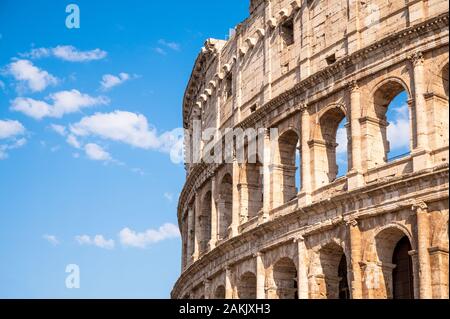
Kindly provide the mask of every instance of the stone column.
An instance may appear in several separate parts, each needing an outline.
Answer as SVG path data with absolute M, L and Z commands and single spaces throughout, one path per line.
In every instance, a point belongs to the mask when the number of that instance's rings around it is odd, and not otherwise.
M 239 223 L 240 225 L 247 222 L 249 217 L 249 195 L 248 197 L 249 191 L 248 185 L 246 182 L 240 181 L 238 187 L 240 207 L 239 210 Z M 245 168 L 245 164 L 243 164 L 241 169 L 244 170 Z
M 362 171 L 362 163 L 363 161 L 361 147 L 361 139 L 362 133 L 360 125 L 361 111 L 361 94 L 360 89 L 356 81 L 352 81 L 349 85 L 350 97 L 350 107 L 351 115 L 350 113 L 351 145 L 351 169 L 348 174 L 348 189 L 351 190 L 363 186 L 364 182 Z
M 428 250 L 430 246 L 430 227 L 428 209 L 427 205 L 423 202 L 420 202 L 412 206 L 416 212 L 417 220 L 417 246 L 419 266 L 419 295 L 420 299 L 432 299 L 431 278 L 431 271 L 430 258 Z
M 231 269 L 229 266 L 226 268 L 225 277 L 225 299 L 233 299 L 233 289 L 231 279 Z
M 215 177 L 212 177 L 211 184 L 211 238 L 209 244 L 209 250 L 213 250 L 216 246 L 217 240 L 217 234 L 218 216 L 218 212 L 216 204 L 217 194 L 216 180 Z
M 272 65 L 272 61 L 271 57 L 272 51 L 271 52 L 272 43 L 271 45 L 273 31 L 266 32 L 266 36 L 264 38 L 264 104 L 272 99 L 272 71 L 271 73 Z M 272 7 L 270 4 L 265 6 L 265 25 L 267 25 L 268 20 L 272 18 Z
M 449 251 L 447 246 L 446 248 L 440 247 L 433 247 L 429 249 L 432 274 L 432 278 L 433 298 L 445 299 L 449 299 L 449 292 L 448 288 L 449 280 Z
M 212 294 L 210 290 L 211 288 L 211 280 L 207 279 L 204 282 L 204 295 L 205 299 L 211 299 L 211 296 Z
M 412 151 L 414 166 L 414 170 L 420 170 L 429 167 L 430 161 L 428 135 L 427 116 L 427 112 L 425 96 L 426 90 L 423 53 L 418 52 L 408 57 L 413 67 L 414 81 L 414 91 L 415 111 L 416 127 L 417 145 L 416 149 Z
M 271 193 L 272 189 L 271 180 L 271 173 L 272 147 L 271 140 L 270 131 L 271 130 L 267 129 L 264 134 L 263 139 L 263 216 L 262 220 L 267 220 L 269 215 L 270 210 L 272 209 L 271 200 Z
M 301 193 L 304 194 L 305 200 L 305 204 L 311 204 L 312 181 L 311 176 L 311 158 L 309 142 L 310 136 L 310 116 L 306 105 L 303 105 L 301 111 L 302 109 L 301 124 L 301 186 L 302 188 Z
M 357 220 L 353 219 L 348 222 L 350 242 L 351 266 L 352 275 L 351 278 L 351 295 L 352 299 L 362 299 L 362 277 L 360 264 L 361 260 L 361 235 Z
M 235 155 L 233 159 L 232 170 L 232 177 L 233 181 L 232 190 L 233 201 L 232 206 L 232 220 L 229 232 L 232 238 L 238 235 L 238 230 L 240 222 L 240 203 L 239 184 L 240 166 Z
M 200 242 L 201 232 L 200 221 L 199 216 L 201 208 L 200 198 L 200 194 L 196 193 L 195 195 L 194 222 L 195 226 L 194 237 L 194 243 L 193 262 L 194 262 L 198 259 L 200 252 Z
M 265 269 L 263 261 L 263 253 L 260 253 L 260 252 L 255 255 L 256 259 L 256 299 L 265 299 Z
M 195 216 L 194 211 L 192 207 L 188 207 L 188 222 L 187 233 L 188 231 L 187 238 L 188 242 L 187 243 L 187 267 L 193 262 L 193 258 L 195 242 L 195 229 L 194 231 L 195 223 Z
M 298 262 L 297 282 L 298 296 L 299 299 L 309 299 L 309 292 L 308 271 L 308 264 L 309 264 L 306 245 L 305 246 L 305 241 L 303 237 L 299 237 L 296 241 L 297 242 Z

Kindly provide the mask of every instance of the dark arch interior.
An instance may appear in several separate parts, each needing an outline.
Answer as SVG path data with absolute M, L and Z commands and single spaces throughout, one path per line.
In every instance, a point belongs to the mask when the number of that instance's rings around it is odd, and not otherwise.
M 343 254 L 340 261 L 338 269 L 339 287 L 339 299 L 350 299 L 350 291 L 348 283 L 347 274 L 347 265 L 346 256 Z
M 411 245 L 407 236 L 404 236 L 397 244 L 394 250 L 392 259 L 392 263 L 396 266 L 393 271 L 393 299 L 413 299 L 414 297 L 413 275 L 412 264 L 412 260 L 409 251 L 411 251 Z

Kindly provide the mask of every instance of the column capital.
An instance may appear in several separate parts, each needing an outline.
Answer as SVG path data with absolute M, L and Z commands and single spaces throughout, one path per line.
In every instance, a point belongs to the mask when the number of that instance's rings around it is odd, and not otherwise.
M 419 51 L 412 54 L 407 57 L 409 61 L 414 65 L 412 66 L 422 66 L 424 63 L 424 59 L 423 52 Z
M 359 223 L 358 225 L 358 219 L 354 217 L 349 218 L 346 222 L 346 225 L 350 227 L 358 227 Z
M 262 252 L 258 252 L 254 254 L 253 255 L 254 258 L 263 257 L 264 255 L 264 253 Z
M 305 242 L 305 239 L 303 235 L 300 235 L 294 239 L 294 242 L 297 243 L 301 243 Z
M 428 211 L 428 207 L 426 203 L 423 201 L 414 201 L 413 205 L 412 206 L 412 210 L 415 211 Z
M 358 92 L 360 91 L 360 87 L 357 80 L 352 80 L 347 83 L 347 86 L 351 93 L 352 92 Z
M 300 112 L 303 113 L 307 112 L 308 110 L 308 105 L 305 103 L 300 103 L 299 108 Z

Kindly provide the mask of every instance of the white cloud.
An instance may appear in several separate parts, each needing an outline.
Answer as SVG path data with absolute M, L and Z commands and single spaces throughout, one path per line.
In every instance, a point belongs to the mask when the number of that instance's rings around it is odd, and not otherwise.
M 336 151 L 338 155 L 345 155 L 347 152 L 348 142 L 347 133 L 347 129 L 345 128 L 339 128 L 336 135 L 336 142 L 338 145 Z
M 52 235 L 45 234 L 47 235 L 43 235 L 43 238 L 47 241 L 54 246 L 56 246 L 60 244 L 60 243 L 56 236 Z
M 182 162 L 183 158 L 182 154 L 183 146 L 183 129 L 176 129 L 158 136 L 156 129 L 150 127 L 146 117 L 140 114 L 122 111 L 117 111 L 110 113 L 98 113 L 92 116 L 84 117 L 81 121 L 70 126 L 70 131 L 75 135 L 79 137 L 88 137 L 92 136 L 123 143 L 139 148 L 149 150 L 156 150 L 170 154 L 171 160 L 177 164 Z
M 122 84 L 131 79 L 130 75 L 126 73 L 121 73 L 117 76 L 109 74 L 104 75 L 100 84 L 101 85 L 101 89 L 105 91 Z
M 23 135 L 25 132 L 25 128 L 20 122 L 11 120 L 0 120 L 0 139 L 5 139 L 13 137 L 19 135 Z
M 119 236 L 120 241 L 123 246 L 130 247 L 145 249 L 150 245 L 169 239 L 178 238 L 180 237 L 180 233 L 178 227 L 175 225 L 167 223 L 162 226 L 157 230 L 151 229 L 141 233 L 135 231 L 128 228 L 124 228 L 124 229 L 120 231 Z
M 70 127 L 72 133 L 79 136 L 87 136 L 92 135 L 131 145 L 136 147 L 145 149 L 156 148 L 159 146 L 159 141 L 154 130 L 150 129 L 146 117 L 142 115 L 123 111 L 116 111 L 112 113 L 98 113 L 92 116 L 86 117 L 79 122 Z
M 89 159 L 97 161 L 108 161 L 112 160 L 112 159 L 111 155 L 100 146 L 96 144 L 92 143 L 85 145 L 84 149 L 86 154 Z
M 395 110 L 395 117 L 390 123 L 387 130 L 387 137 L 390 143 L 391 150 L 396 150 L 410 147 L 410 131 L 409 114 L 408 105 L 405 104 Z
M 51 124 L 50 127 L 53 131 L 62 136 L 66 136 L 67 135 L 67 131 L 65 127 L 61 125 L 53 124 Z
M 83 94 L 77 90 L 73 90 L 69 91 L 63 91 L 52 94 L 46 98 L 52 101 L 50 104 L 44 101 L 35 100 L 30 98 L 25 98 L 19 97 L 12 101 L 11 106 L 11 110 L 20 112 L 35 119 L 39 120 L 46 117 L 60 118 L 66 114 L 77 112 L 84 108 L 100 105 L 105 105 L 109 103 L 109 99 L 102 96 L 96 97 L 92 97 L 86 94 Z
M 75 240 L 81 245 L 95 246 L 104 249 L 110 250 L 114 249 L 115 245 L 115 243 L 113 239 L 109 239 L 109 240 L 105 239 L 103 235 L 97 235 L 92 238 L 90 236 L 86 235 L 75 236 Z
M 36 59 L 46 57 L 53 56 L 59 59 L 70 62 L 86 62 L 103 59 L 107 56 L 107 52 L 104 51 L 97 48 L 97 49 L 85 51 L 81 51 L 73 46 L 69 45 L 61 46 L 61 45 L 54 48 L 40 48 L 32 49 L 29 53 L 21 54 L 21 56 Z
M 58 83 L 58 79 L 44 70 L 42 70 L 35 66 L 28 60 L 17 60 L 8 65 L 7 72 L 13 76 L 16 80 L 27 84 L 28 88 L 33 92 L 40 92 L 47 88 L 50 85 L 55 85 Z

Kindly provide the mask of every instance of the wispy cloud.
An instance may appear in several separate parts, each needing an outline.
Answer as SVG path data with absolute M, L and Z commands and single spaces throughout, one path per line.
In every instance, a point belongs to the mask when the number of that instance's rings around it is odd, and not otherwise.
M 172 193 L 166 192 L 164 194 L 164 198 L 170 202 L 173 202 L 174 196 Z
M 52 235 L 45 234 L 44 236 L 43 234 L 43 239 L 44 239 L 52 245 L 55 246 L 59 245 L 60 243 L 56 236 Z
M 37 59 L 47 57 L 54 57 L 60 59 L 64 61 L 73 62 L 86 62 L 100 60 L 104 59 L 107 55 L 107 52 L 97 48 L 92 50 L 82 51 L 73 46 L 69 45 L 60 45 L 53 48 L 37 48 L 33 49 L 29 52 L 20 54 L 20 56 L 29 58 L 33 59 Z
M 180 51 L 181 49 L 181 47 L 179 43 L 169 41 L 162 39 L 161 39 L 157 42 L 161 45 L 175 51 Z
M 114 87 L 121 85 L 126 82 L 137 76 L 132 76 L 127 73 L 121 73 L 115 77 L 115 75 L 107 74 L 102 77 L 102 81 L 100 82 L 101 88 L 101 90 L 106 91 L 111 89 Z
M 63 91 L 52 94 L 45 99 L 52 100 L 51 104 L 45 101 L 37 100 L 30 98 L 19 97 L 12 101 L 10 108 L 14 111 L 20 112 L 28 116 L 38 120 L 42 119 L 46 117 L 60 118 L 66 114 L 75 113 L 84 108 L 109 104 L 109 99 L 103 96 L 93 97 L 82 93 L 77 90 L 73 90 L 69 91 Z
M 144 249 L 151 245 L 165 240 L 179 238 L 180 236 L 179 230 L 177 226 L 167 223 L 169 224 L 165 224 L 158 229 L 150 229 L 144 232 L 139 233 L 135 231 L 128 228 L 123 229 L 119 234 L 119 238 L 122 245 L 126 247 L 131 247 Z
M 165 50 L 180 51 L 181 49 L 181 45 L 178 43 L 170 41 L 168 41 L 164 39 L 160 39 L 158 42 L 159 46 L 155 48 L 154 47 L 155 52 L 156 52 L 161 55 L 167 55 L 167 51 Z
M 75 240 L 81 245 L 85 245 L 98 247 L 104 249 L 110 250 L 114 249 L 115 245 L 115 243 L 113 239 L 107 239 L 102 235 L 97 235 L 91 238 L 90 236 L 86 235 L 80 235 L 75 237 Z
M 8 158 L 8 151 L 22 147 L 26 144 L 27 140 L 21 136 L 25 134 L 26 130 L 24 126 L 20 122 L 11 120 L 0 120 L 0 160 Z
M 40 92 L 44 90 L 51 85 L 55 85 L 59 82 L 57 78 L 46 71 L 34 66 L 32 62 L 28 60 L 18 60 L 9 64 L 6 68 L 6 73 L 12 75 L 16 81 L 18 81 L 17 89 L 20 93 L 25 90 L 24 87 L 28 88 L 32 92 Z

